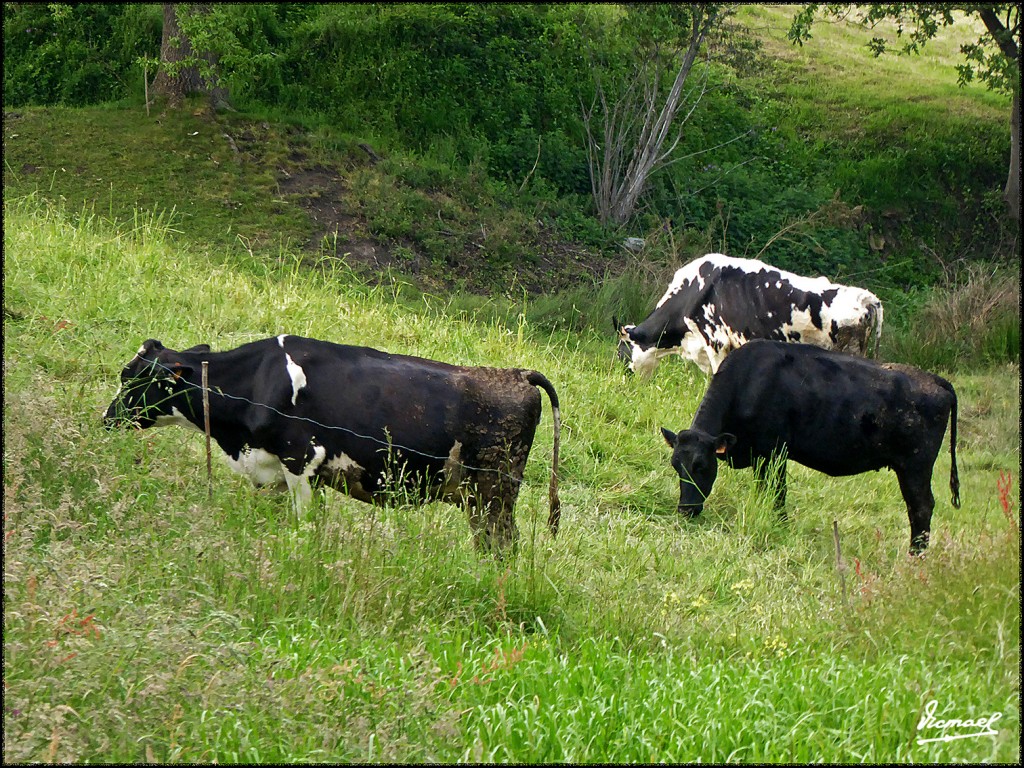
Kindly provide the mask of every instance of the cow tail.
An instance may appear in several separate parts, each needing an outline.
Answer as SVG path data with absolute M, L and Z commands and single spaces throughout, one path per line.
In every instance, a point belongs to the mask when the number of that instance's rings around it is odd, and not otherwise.
M 548 526 L 553 537 L 557 536 L 560 519 L 560 501 L 558 495 L 558 484 L 557 477 L 559 461 L 560 426 L 560 417 L 559 400 L 555 388 L 543 374 L 530 370 L 527 374 L 527 381 L 532 385 L 542 388 L 548 395 L 551 402 L 553 421 L 553 451 L 552 466 L 549 490 L 549 511 Z
M 881 302 L 871 292 L 863 291 L 861 305 L 867 313 L 862 328 L 863 335 L 860 341 L 861 353 L 864 357 L 869 357 L 878 360 L 883 317 L 883 308 Z M 871 344 L 872 336 L 874 340 L 873 349 Z
M 883 308 L 880 301 L 876 305 L 872 305 L 872 309 L 874 309 L 872 321 L 874 336 L 874 342 L 873 359 L 879 359 L 879 350 L 883 319 Z
M 953 386 L 947 382 L 943 382 L 953 398 L 950 419 L 950 443 L 951 463 L 950 478 L 951 500 L 953 507 L 959 509 L 961 506 L 959 491 L 959 481 L 956 460 L 956 441 L 957 419 L 957 397 Z

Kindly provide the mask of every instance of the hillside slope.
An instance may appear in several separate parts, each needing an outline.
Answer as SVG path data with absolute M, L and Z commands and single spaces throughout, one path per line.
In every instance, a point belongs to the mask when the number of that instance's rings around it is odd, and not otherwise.
M 708 152 L 688 179 L 662 175 L 652 184 L 649 210 L 677 210 L 672 217 L 644 213 L 623 230 L 603 231 L 590 216 L 588 199 L 558 197 L 529 179 L 491 179 L 484 164 L 469 165 L 336 131 L 314 120 L 277 121 L 240 113 L 211 114 L 197 103 L 180 112 L 146 111 L 137 104 L 88 108 L 21 108 L 4 112 L 4 193 L 53 198 L 121 221 L 140 216 L 168 217 L 178 236 L 220 255 L 301 253 L 308 263 L 338 258 L 375 279 L 397 276 L 424 291 L 551 293 L 586 285 L 632 268 L 656 285 L 681 262 L 710 249 L 763 258 L 794 268 L 883 287 L 928 283 L 959 259 L 1003 257 L 1016 241 L 993 222 L 1008 149 L 1003 98 L 979 86 L 956 87 L 958 45 L 972 30 L 953 26 L 928 47 L 924 56 L 873 58 L 864 45 L 868 34 L 850 24 L 821 24 L 808 44 L 798 49 L 784 39 L 794 7 L 744 5 L 736 20 L 762 46 L 744 70 L 722 84 L 723 99 L 711 102 L 693 130 L 711 134 L 716 122 L 733 122 L 757 137 L 739 156 L 734 147 Z M 625 235 L 645 237 L 647 249 L 636 257 L 620 246 Z

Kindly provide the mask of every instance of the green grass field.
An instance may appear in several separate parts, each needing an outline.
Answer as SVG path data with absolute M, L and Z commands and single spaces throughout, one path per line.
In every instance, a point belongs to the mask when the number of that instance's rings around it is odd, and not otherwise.
M 339 268 L 310 269 L 284 249 L 277 260 L 211 251 L 172 240 L 173 219 L 144 208 L 127 224 L 32 197 L 4 199 L 4 761 L 443 761 L 720 761 L 1018 762 L 1020 733 L 1019 367 L 948 374 L 960 394 L 959 459 L 963 508 L 949 505 L 949 451 L 935 464 L 933 542 L 925 559 L 908 559 L 909 527 L 895 478 L 889 471 L 835 479 L 790 465 L 789 522 L 780 522 L 755 492 L 752 473 L 723 470 L 701 520 L 676 517 L 678 485 L 657 427 L 686 427 L 707 383 L 694 365 L 670 359 L 647 382 L 625 377 L 608 336 L 533 328 L 522 313 L 481 313 L 447 300 L 396 301 L 396 288 L 368 286 Z M 208 499 L 203 435 L 178 429 L 107 433 L 99 417 L 118 387 L 118 372 L 146 337 L 179 349 L 205 341 L 218 350 L 283 331 L 468 364 L 534 367 L 553 380 L 563 402 L 562 531 L 553 541 L 544 527 L 551 450 L 550 411 L 545 407 L 516 513 L 523 540 L 518 557 L 503 563 L 475 554 L 464 512 L 444 503 L 376 509 L 335 493 L 298 520 L 284 497 L 259 493 L 215 458 L 212 499 Z M 917 743 L 972 729 L 917 729 L 930 702 L 937 720 L 998 717 L 994 735 Z M 838 520 L 845 571 L 837 569 L 831 521 Z M 1000 500 L 999 477 L 1008 473 L 1014 486 Z
M 950 506 L 948 447 L 935 463 L 932 543 L 925 558 L 908 558 L 909 524 L 894 474 L 887 471 L 834 479 L 791 464 L 786 523 L 757 495 L 752 472 L 723 469 L 700 520 L 677 517 L 678 482 L 658 427 L 686 428 L 707 384 L 693 364 L 668 359 L 649 381 L 627 377 L 616 358 L 608 308 L 640 316 L 675 265 L 676 249 L 613 280 L 534 295 L 513 283 L 487 297 L 443 290 L 424 294 L 386 273 L 377 286 L 354 274 L 330 249 L 298 248 L 319 231 L 304 207 L 319 191 L 290 192 L 279 169 L 337 168 L 355 239 L 389 243 L 399 258 L 415 243 L 433 258 L 485 248 L 499 279 L 556 234 L 535 223 L 551 210 L 520 211 L 477 173 L 397 149 L 373 166 L 354 137 L 239 113 L 146 112 L 140 103 L 78 109 L 32 107 L 4 113 L 4 762 L 1020 762 L 1020 368 L 1016 363 L 940 370 L 959 392 L 958 455 L 962 509 Z M 108 433 L 100 417 L 118 388 L 120 370 L 147 337 L 178 349 L 205 342 L 221 350 L 284 332 L 466 364 L 536 368 L 554 382 L 562 402 L 561 531 L 553 541 L 546 528 L 552 418 L 546 401 L 516 511 L 522 538 L 518 556 L 501 561 L 475 553 L 465 512 L 443 503 L 375 508 L 333 492 L 299 518 L 284 497 L 257 491 L 215 455 L 208 487 L 203 435 L 178 428 Z M 761 87 L 798 162 L 830 165 L 843 196 L 888 210 L 887 190 L 928 197 L 911 182 L 955 140 L 985 159 L 1005 134 L 1006 102 L 978 85 L 957 89 L 954 66 L 964 27 L 942 32 L 921 57 L 869 57 L 865 32 L 847 24 L 820 24 L 802 49 L 784 41 L 793 7 L 747 5 L 737 19 L 756 32 L 773 64 Z M 976 359 L 939 351 L 946 320 L 982 315 L 889 290 L 883 358 Z M 952 719 L 990 722 L 994 734 L 964 725 L 936 726 Z M 955 210 L 959 176 L 936 199 Z M 902 332 L 916 320 L 934 326 L 937 337 Z M 843 559 L 837 563 L 832 521 L 837 522 Z M 979 306 L 993 294 L 981 280 Z

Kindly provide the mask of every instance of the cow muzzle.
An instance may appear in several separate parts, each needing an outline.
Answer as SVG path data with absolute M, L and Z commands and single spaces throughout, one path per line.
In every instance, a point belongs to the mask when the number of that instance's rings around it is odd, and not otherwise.
M 703 504 L 681 504 L 678 505 L 677 511 L 681 515 L 690 518 L 698 517 L 702 512 L 703 508 Z
M 126 407 L 120 401 L 116 400 L 106 409 L 102 418 L 104 428 L 109 431 L 120 429 L 141 428 L 141 425 L 138 413 Z

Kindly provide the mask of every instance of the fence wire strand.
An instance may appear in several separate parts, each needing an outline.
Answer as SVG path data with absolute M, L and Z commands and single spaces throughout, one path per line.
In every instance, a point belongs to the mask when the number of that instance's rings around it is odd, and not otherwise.
M 399 450 L 428 459 L 443 461 L 467 470 L 478 472 L 492 472 L 520 484 L 522 479 L 500 469 L 474 466 L 452 459 L 451 455 L 437 455 L 428 453 L 409 446 L 398 444 L 369 435 L 365 435 L 346 427 L 338 425 L 328 425 L 308 417 L 285 413 L 272 405 L 257 402 L 245 397 L 227 393 L 218 387 L 205 388 L 207 395 L 214 393 L 221 397 L 268 409 L 282 418 L 305 422 L 327 430 L 344 432 L 356 438 L 370 441 L 390 450 Z M 151 370 L 162 369 L 178 384 L 183 384 L 203 393 L 204 387 L 176 375 L 174 370 L 154 359 L 148 362 Z M 152 408 L 158 406 L 165 401 L 161 400 L 152 406 L 146 406 Z M 174 397 L 172 393 L 165 399 L 169 401 Z M 130 382 L 121 389 L 131 387 Z

